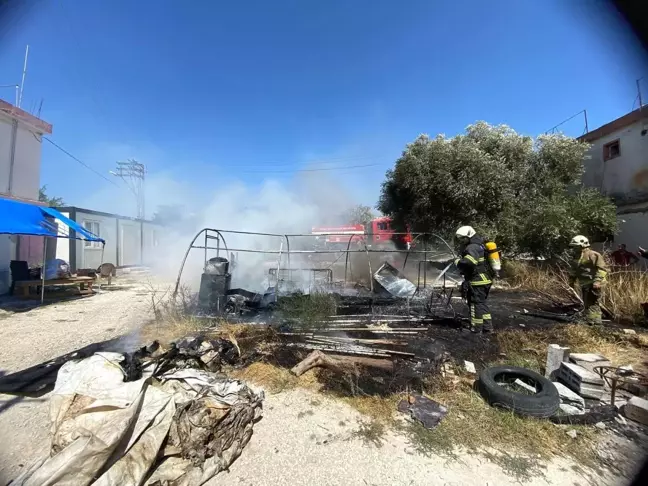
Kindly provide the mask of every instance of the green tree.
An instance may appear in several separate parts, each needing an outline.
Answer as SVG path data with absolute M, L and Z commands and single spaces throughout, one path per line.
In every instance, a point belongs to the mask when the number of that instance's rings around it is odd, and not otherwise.
M 562 252 L 573 235 L 581 233 L 595 239 L 615 233 L 617 228 L 615 205 L 596 190 L 581 187 L 580 182 L 587 145 L 563 135 L 542 135 L 536 138 L 521 135 L 505 125 L 491 126 L 483 121 L 468 127 L 464 133 L 450 138 L 440 135 L 433 139 L 422 135 L 408 145 L 392 170 L 387 171 L 378 206 L 382 212 L 391 216 L 399 227 L 409 224 L 414 231 L 450 234 L 460 225 L 469 224 L 488 237 L 497 239 L 498 245 L 510 254 L 529 253 L 536 256 L 552 257 Z
M 47 186 L 43 185 L 39 190 L 39 194 L 38 201 L 46 203 L 50 207 L 60 207 L 65 205 L 63 198 L 59 197 L 49 197 L 46 192 Z
M 353 207 L 348 209 L 342 216 L 345 223 L 352 224 L 361 224 L 365 225 L 375 218 L 375 216 L 372 210 L 369 206 L 357 205 Z

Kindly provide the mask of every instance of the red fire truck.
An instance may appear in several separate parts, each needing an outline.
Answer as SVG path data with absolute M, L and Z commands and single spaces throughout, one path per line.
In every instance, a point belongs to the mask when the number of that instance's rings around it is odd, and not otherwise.
M 392 220 L 388 217 L 379 217 L 372 220 L 366 226 L 361 224 L 352 225 L 321 227 L 312 227 L 312 234 L 316 236 L 316 240 L 318 245 L 330 248 L 346 248 L 351 239 L 351 246 L 361 244 L 365 242 L 370 247 L 382 247 L 387 246 L 391 243 L 395 244 L 397 248 L 409 248 L 412 242 L 412 237 L 410 233 L 406 234 L 395 234 L 396 232 L 392 227 Z

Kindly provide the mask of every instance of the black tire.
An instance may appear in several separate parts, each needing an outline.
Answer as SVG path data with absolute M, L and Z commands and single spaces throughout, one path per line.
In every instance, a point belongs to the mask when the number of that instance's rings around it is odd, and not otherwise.
M 480 374 L 477 387 L 480 393 L 490 405 L 514 411 L 520 415 L 533 417 L 546 418 L 554 415 L 559 408 L 560 402 L 560 397 L 557 389 L 551 381 L 536 372 L 523 368 L 511 366 L 498 366 L 484 369 Z M 518 378 L 527 383 L 535 385 L 538 392 L 534 395 L 515 392 L 500 385 L 497 381 L 513 381 Z

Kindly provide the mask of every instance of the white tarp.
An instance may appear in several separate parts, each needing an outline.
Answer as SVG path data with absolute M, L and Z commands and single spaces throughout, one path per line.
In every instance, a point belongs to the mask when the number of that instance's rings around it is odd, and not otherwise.
M 50 404 L 52 444 L 49 457 L 39 460 L 11 483 L 16 486 L 86 486 L 136 486 L 151 483 L 158 479 L 176 485 L 200 485 L 228 467 L 241 452 L 252 434 L 252 425 L 260 414 L 263 392 L 255 393 L 242 382 L 219 377 L 212 373 L 189 369 L 168 373 L 154 379 L 146 368 L 141 379 L 124 383 L 124 375 L 119 363 L 125 358 L 119 353 L 98 353 L 86 360 L 66 363 L 60 370 Z M 226 449 L 220 450 L 200 463 L 181 457 L 182 446 L 194 439 L 191 428 L 174 422 L 187 407 L 189 403 L 198 414 L 188 417 L 190 421 L 205 410 L 212 419 L 201 426 L 218 427 L 229 413 L 244 412 L 241 430 L 228 429 L 224 432 Z M 206 444 L 205 449 L 214 448 L 212 444 Z M 168 436 L 167 447 L 161 450 Z

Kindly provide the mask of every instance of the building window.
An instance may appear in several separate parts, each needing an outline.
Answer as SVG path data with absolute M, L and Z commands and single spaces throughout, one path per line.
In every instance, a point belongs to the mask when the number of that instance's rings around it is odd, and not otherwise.
M 84 220 L 83 227 L 88 231 L 99 237 L 101 236 L 100 230 L 100 226 L 99 222 L 95 221 Z M 95 241 L 84 241 L 85 248 L 102 248 L 101 242 Z
M 604 161 L 610 160 L 620 156 L 620 143 L 619 139 L 604 145 L 603 150 L 603 155 Z

